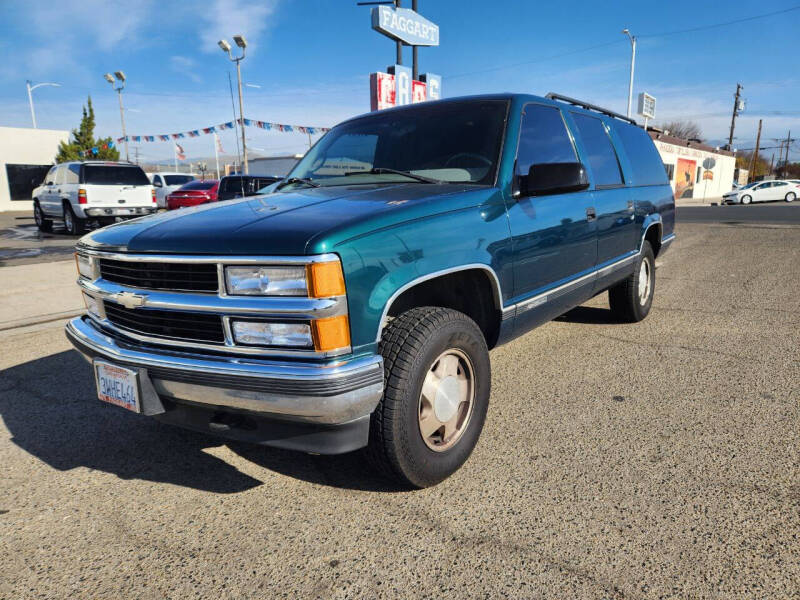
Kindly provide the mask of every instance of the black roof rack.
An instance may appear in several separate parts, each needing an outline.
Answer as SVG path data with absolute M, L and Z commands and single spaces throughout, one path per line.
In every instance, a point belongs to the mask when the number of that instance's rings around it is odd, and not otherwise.
M 560 101 L 577 106 L 628 122 L 634 125 L 638 125 L 634 119 L 589 103 L 578 100 L 560 94 L 552 93 L 553 92 L 546 94 L 546 98 Z

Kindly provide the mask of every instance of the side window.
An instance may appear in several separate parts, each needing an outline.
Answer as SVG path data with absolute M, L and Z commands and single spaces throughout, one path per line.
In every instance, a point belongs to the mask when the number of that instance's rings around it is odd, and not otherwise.
M 56 173 L 55 180 L 56 185 L 60 185 L 65 183 L 65 177 L 66 165 L 59 165 Z
M 781 187 L 787 185 L 787 183 L 785 182 L 773 182 L 772 187 Z
M 65 171 L 64 175 L 64 179 L 63 183 L 68 184 L 75 184 L 79 183 L 80 165 L 78 164 L 70 164 Z
M 54 184 L 58 167 L 54 165 L 47 174 L 47 175 L 45 179 L 45 184 Z
M 587 159 L 592 170 L 596 187 L 603 187 L 621 185 L 623 181 L 621 168 L 614 148 L 605 125 L 600 119 L 577 113 L 572 114 L 587 153 Z
M 534 104 L 529 104 L 525 106 L 522 118 L 515 173 L 520 176 L 527 176 L 532 165 L 539 164 L 570 162 L 575 162 L 577 159 L 574 147 L 569 135 L 560 110 L 556 107 Z
M 163 187 L 163 184 L 160 175 L 157 174 L 153 176 L 153 178 L 152 182 L 155 187 Z
M 622 146 L 621 150 L 625 153 L 632 170 L 632 184 L 638 186 L 663 185 L 674 178 L 674 165 L 664 164 L 654 143 L 644 129 L 635 125 L 618 120 L 613 120 L 608 123 L 615 131 Z M 666 170 L 667 180 L 664 176 Z

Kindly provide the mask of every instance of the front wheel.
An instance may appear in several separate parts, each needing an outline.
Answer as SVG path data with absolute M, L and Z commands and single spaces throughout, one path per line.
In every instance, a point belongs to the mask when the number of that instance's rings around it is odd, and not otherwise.
M 741 204 L 742 204 L 746 205 L 751 203 L 752 201 L 752 197 L 748 195 L 746 195 L 741 198 Z
M 617 319 L 626 322 L 639 322 L 647 316 L 652 305 L 655 288 L 655 260 L 652 248 L 648 241 L 644 241 L 633 273 L 626 279 L 609 290 L 609 302 L 611 310 Z
M 34 202 L 34 220 L 39 231 L 46 233 L 52 232 L 52 221 L 45 218 L 42 210 L 38 201 Z
M 786 194 L 785 199 L 786 202 L 792 202 L 796 199 L 796 195 L 794 192 L 790 192 Z
M 437 484 L 459 469 L 469 457 L 481 433 L 487 412 L 490 392 L 490 362 L 484 336 L 474 321 L 459 311 L 436 307 L 420 307 L 407 311 L 391 321 L 383 333 L 380 350 L 384 360 L 384 395 L 371 418 L 369 443 L 366 450 L 368 459 L 381 472 L 406 487 L 422 488 Z

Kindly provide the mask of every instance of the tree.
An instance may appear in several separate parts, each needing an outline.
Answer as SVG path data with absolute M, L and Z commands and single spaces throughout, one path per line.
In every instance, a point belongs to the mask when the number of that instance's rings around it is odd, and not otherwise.
M 671 121 L 658 126 L 659 128 L 669 132 L 669 135 L 683 139 L 698 139 L 703 141 L 703 135 L 700 127 L 695 121 L 682 121 Z
M 78 128 L 72 130 L 69 143 L 61 142 L 55 159 L 57 163 L 90 159 L 106 160 L 115 161 L 119 160 L 119 153 L 111 137 L 94 139 L 95 117 L 90 95 L 86 106 L 83 107 L 81 121 Z
M 751 165 L 753 155 L 753 151 L 740 151 L 736 153 L 736 168 L 745 169 L 749 171 L 749 179 L 752 181 L 757 177 L 766 175 L 770 173 L 770 164 L 768 160 L 766 160 L 763 154 L 759 154 L 757 161 L 757 164 Z

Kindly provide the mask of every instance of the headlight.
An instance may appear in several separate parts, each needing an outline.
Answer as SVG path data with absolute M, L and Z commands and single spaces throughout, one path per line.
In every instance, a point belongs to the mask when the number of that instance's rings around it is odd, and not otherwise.
M 304 266 L 278 266 L 274 267 L 256 266 L 237 266 L 225 268 L 227 292 L 233 295 L 307 296 L 306 270 Z
M 89 256 L 77 253 L 76 252 L 75 258 L 78 271 L 80 276 L 93 280 L 96 278 L 95 275 L 94 263 L 93 259 Z
M 310 325 L 306 323 L 281 323 L 232 320 L 231 327 L 235 343 L 247 345 L 296 347 L 300 348 L 305 347 L 309 348 L 314 347 Z

